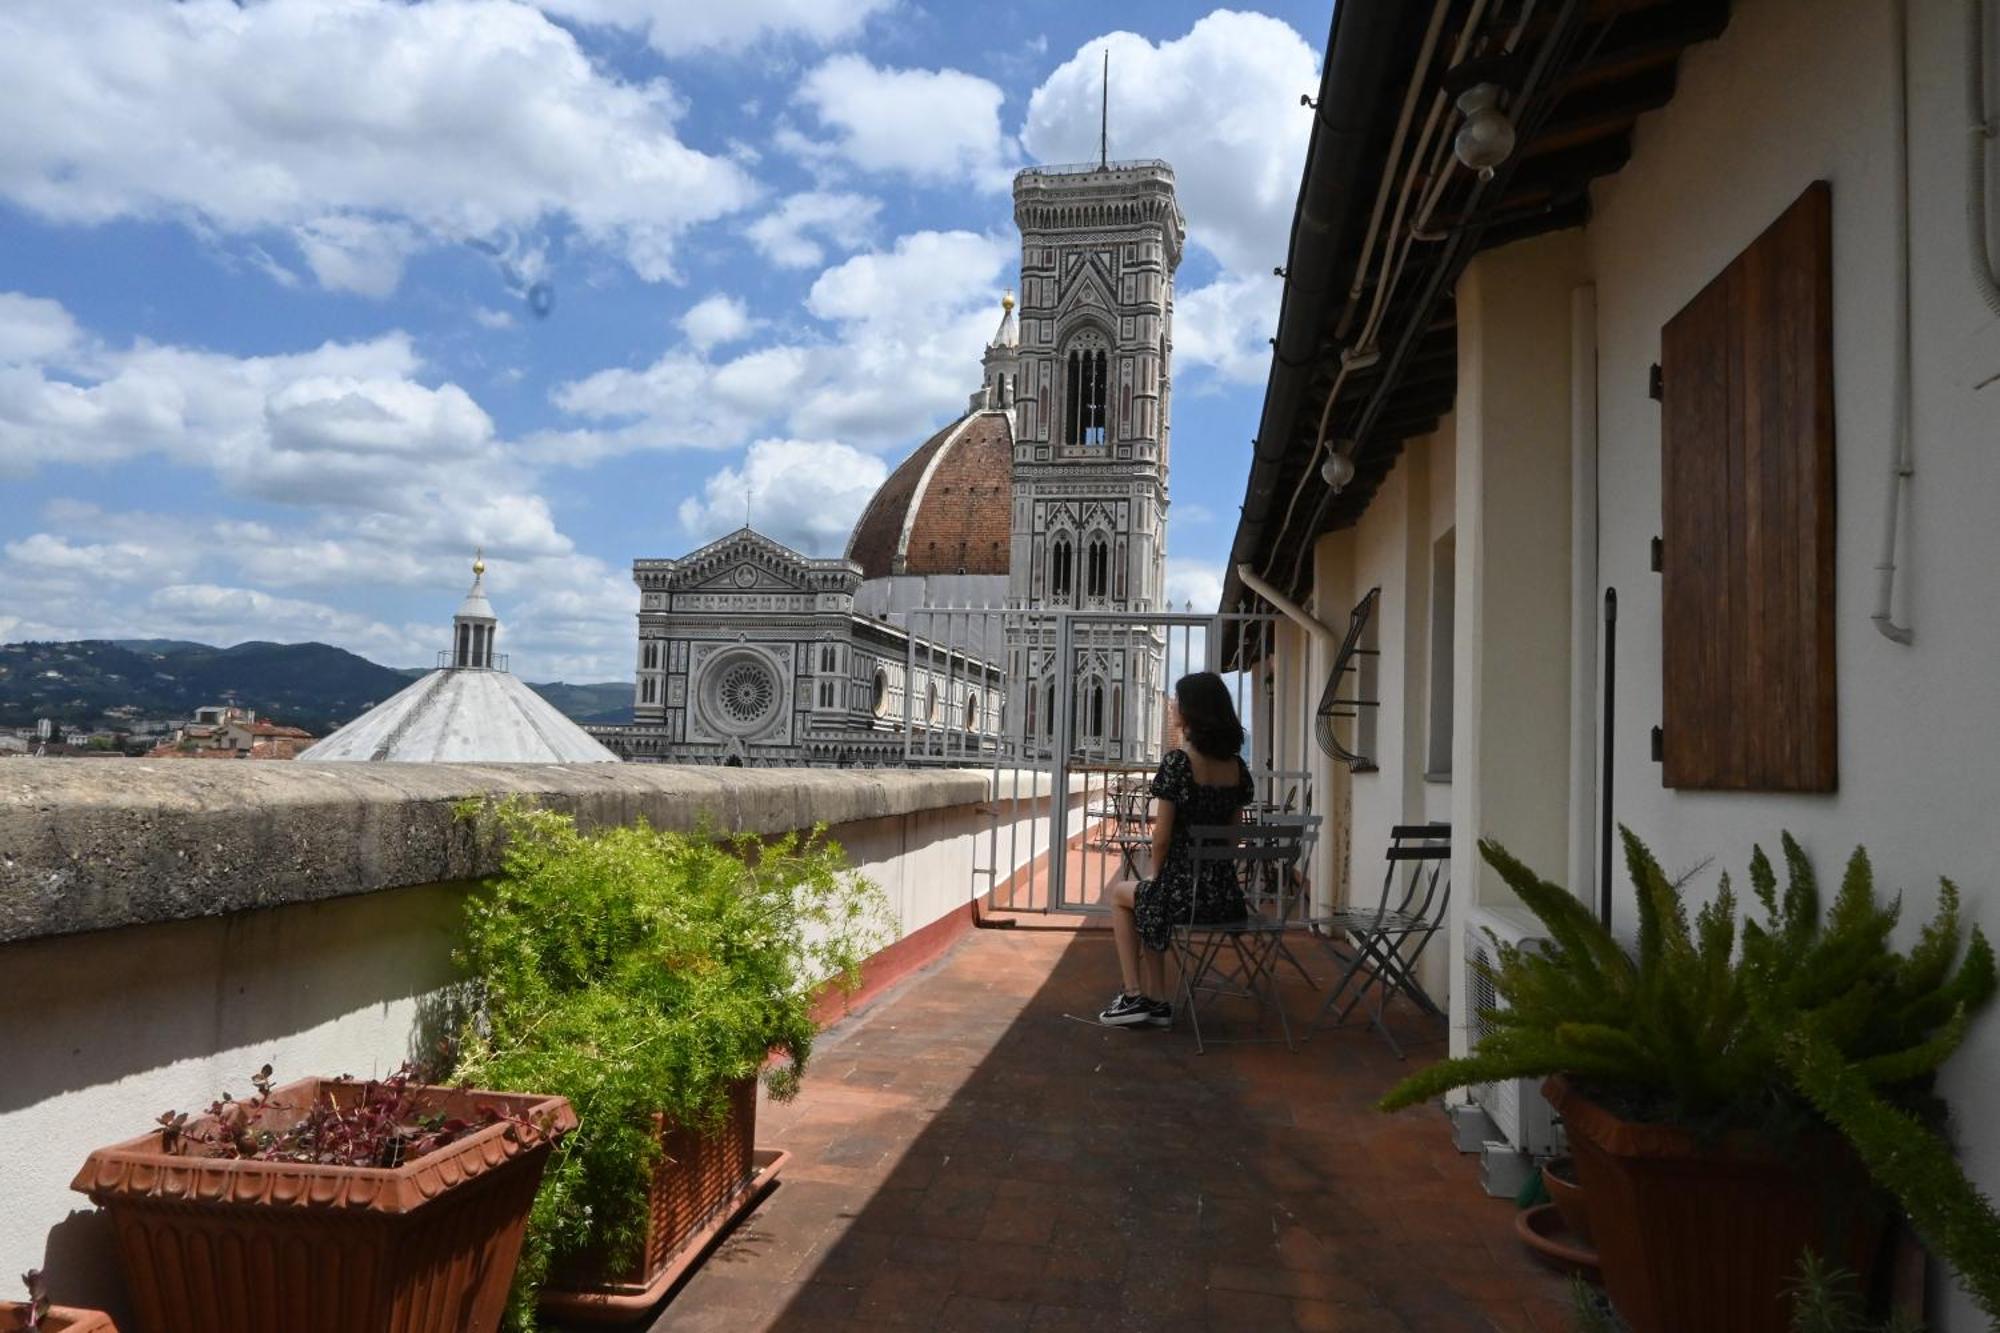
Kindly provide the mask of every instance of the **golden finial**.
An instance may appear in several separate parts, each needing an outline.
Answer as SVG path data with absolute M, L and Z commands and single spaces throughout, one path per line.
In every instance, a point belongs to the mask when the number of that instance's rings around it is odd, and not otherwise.
M 1005 291 L 1002 302 L 1003 311 L 1010 311 L 1014 308 L 1015 300 L 1011 288 Z
M 473 564 L 473 571 L 476 577 L 483 576 L 486 567 L 483 558 L 483 547 L 477 547 L 475 554 L 475 560 Z

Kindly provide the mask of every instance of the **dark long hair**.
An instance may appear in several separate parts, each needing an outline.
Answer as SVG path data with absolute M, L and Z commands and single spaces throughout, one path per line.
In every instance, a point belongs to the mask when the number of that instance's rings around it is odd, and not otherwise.
M 1184 736 L 1195 749 L 1211 759 L 1225 759 L 1239 756 L 1245 741 L 1245 734 L 1227 686 L 1217 673 L 1197 672 L 1182 676 L 1175 685 L 1175 702 Z

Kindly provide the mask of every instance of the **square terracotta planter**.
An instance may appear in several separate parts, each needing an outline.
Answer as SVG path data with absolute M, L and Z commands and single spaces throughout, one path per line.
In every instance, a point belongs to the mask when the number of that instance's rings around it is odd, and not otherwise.
M 43 1318 L 41 1328 L 45 1333 L 117 1333 L 116 1325 L 109 1315 L 96 1311 L 57 1306 L 51 1306 Z M 0 1333 L 11 1333 L 26 1327 L 27 1305 L 15 1302 L 0 1302 Z
M 1625 1121 L 1558 1077 L 1548 1080 L 1543 1091 L 1563 1117 L 1607 1294 L 1633 1333 L 1790 1333 L 1792 1309 L 1789 1293 L 1807 1247 L 1859 1276 L 1864 1291 L 1870 1288 L 1887 1220 L 1881 1197 L 1844 1143 L 1836 1138 L 1799 1150 L 1810 1172 L 1740 1135 L 1710 1145 L 1678 1126 Z
M 92 1153 L 71 1186 L 108 1211 L 118 1239 L 122 1265 L 141 1333 L 266 1333 L 279 1328 L 291 1333 L 492 1333 L 504 1311 L 527 1217 L 555 1137 L 575 1127 L 576 1119 L 565 1098 L 412 1086 L 411 1092 L 426 1110 L 473 1118 L 488 1106 L 547 1127 L 549 1133 L 524 1133 L 508 1123 L 492 1125 L 395 1169 L 184 1157 L 162 1151 L 159 1130 Z M 301 1110 L 328 1094 L 343 1103 L 359 1097 L 363 1083 L 310 1078 L 272 1091 L 271 1102 Z
M 620 1270 L 587 1258 L 557 1272 L 542 1292 L 541 1310 L 552 1317 L 581 1322 L 628 1322 L 645 1314 L 700 1260 L 710 1242 L 752 1205 L 781 1169 L 787 1154 L 756 1150 L 754 1145 L 757 1101 L 757 1081 L 752 1077 L 731 1085 L 728 1115 L 718 1130 L 700 1134 L 658 1118 L 663 1155 L 649 1184 L 647 1237 L 640 1258 Z

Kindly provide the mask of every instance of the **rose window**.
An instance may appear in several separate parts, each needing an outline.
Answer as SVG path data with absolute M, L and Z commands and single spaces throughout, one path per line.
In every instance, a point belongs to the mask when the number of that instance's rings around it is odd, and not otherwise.
M 731 722 L 741 725 L 754 724 L 768 715 L 776 699 L 776 686 L 769 673 L 761 664 L 751 661 L 739 661 L 726 668 L 719 679 L 716 696 L 722 710 Z

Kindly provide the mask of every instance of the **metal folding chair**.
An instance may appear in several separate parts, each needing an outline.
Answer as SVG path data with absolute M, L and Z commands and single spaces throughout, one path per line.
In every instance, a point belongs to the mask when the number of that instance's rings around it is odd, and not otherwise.
M 1206 866 L 1225 863 L 1245 890 L 1247 914 L 1237 921 L 1208 923 L 1191 919 L 1174 927 L 1173 944 L 1179 969 L 1179 1011 L 1188 1014 L 1199 1055 L 1208 1043 L 1200 1031 L 1199 1010 L 1203 997 L 1224 996 L 1254 1000 L 1260 1016 L 1267 1005 L 1275 1011 L 1287 1050 L 1295 1049 L 1274 970 L 1284 945 L 1283 933 L 1294 915 L 1297 892 L 1292 871 L 1317 833 L 1318 818 L 1292 815 L 1264 822 L 1190 827 L 1191 868 L 1198 884 Z M 1275 1038 L 1235 1038 L 1230 1041 L 1267 1041 Z
M 1327 995 L 1308 1035 L 1318 1032 L 1339 1005 L 1336 1023 L 1343 1023 L 1358 1003 L 1374 991 L 1370 1022 L 1400 1060 L 1404 1053 L 1384 1021 L 1385 1004 L 1399 992 L 1432 1017 L 1443 1013 L 1418 982 L 1415 968 L 1427 944 L 1449 915 L 1450 888 L 1450 826 L 1442 822 L 1392 827 L 1381 896 L 1374 908 L 1349 906 L 1309 917 L 1309 928 L 1344 966 L 1339 979 Z

